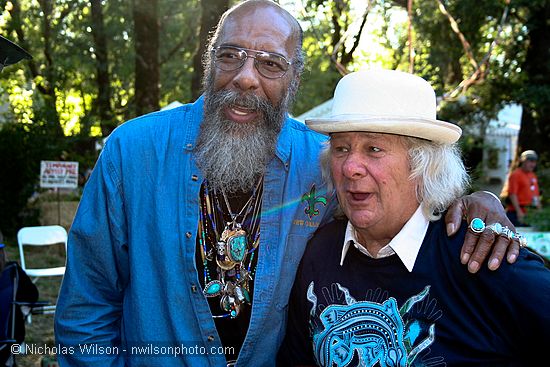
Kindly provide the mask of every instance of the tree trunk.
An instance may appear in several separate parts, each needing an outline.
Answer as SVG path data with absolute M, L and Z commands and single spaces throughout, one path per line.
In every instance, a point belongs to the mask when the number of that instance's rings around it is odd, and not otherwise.
M 528 77 L 525 85 L 523 109 L 520 133 L 518 139 L 518 152 L 529 149 L 534 149 L 540 154 L 550 157 L 550 147 L 547 140 L 550 135 L 550 31 L 550 3 L 546 1 L 537 9 L 531 9 L 530 17 L 526 24 L 529 29 L 528 36 L 529 44 L 523 69 Z
M 199 97 L 202 92 L 202 85 L 201 83 L 204 72 L 202 61 L 202 58 L 206 48 L 210 32 L 212 32 L 217 24 L 221 16 L 228 8 L 229 0 L 201 0 L 201 9 L 202 13 L 201 18 L 201 26 L 199 34 L 198 47 L 193 59 L 194 72 L 191 83 L 191 91 L 193 99 Z
M 94 41 L 95 58 L 96 66 L 96 79 L 98 92 L 97 97 L 94 103 L 93 113 L 99 117 L 102 134 L 104 137 L 109 135 L 116 126 L 116 123 L 113 118 L 113 112 L 110 104 L 111 96 L 111 91 L 108 58 L 108 49 L 103 16 L 102 0 L 91 0 L 92 29 L 92 33 Z M 88 136 L 89 130 L 88 125 L 84 133 Z
M 134 0 L 133 14 L 134 18 L 135 54 L 135 100 L 134 98 L 136 116 L 151 112 L 159 109 L 160 90 L 159 39 L 158 0 Z
M 56 81 L 52 51 L 52 37 L 51 20 L 53 13 L 53 2 L 46 0 L 40 0 L 39 3 L 42 11 L 44 15 L 42 24 L 44 44 L 45 67 L 43 75 L 45 79 L 45 91 L 44 95 L 45 105 L 45 115 L 46 123 L 60 136 L 64 135 L 61 128 L 59 116 L 57 110 L 57 99 L 55 91 Z
M 42 71 L 34 60 L 29 60 L 28 64 L 32 77 L 36 82 L 36 87 L 44 101 L 44 105 L 42 109 L 41 114 L 38 118 L 44 122 L 46 127 L 52 131 L 53 136 L 60 137 L 64 136 L 56 106 L 57 102 L 55 91 L 56 82 L 51 49 L 52 35 L 51 31 L 52 3 L 46 0 L 40 0 L 39 3 L 43 16 L 42 31 L 44 63 L 45 66 Z M 9 10 L 12 18 L 12 24 L 18 37 L 18 44 L 26 50 L 30 49 L 26 39 L 21 16 L 21 7 L 19 1 L 13 0 L 11 9 Z

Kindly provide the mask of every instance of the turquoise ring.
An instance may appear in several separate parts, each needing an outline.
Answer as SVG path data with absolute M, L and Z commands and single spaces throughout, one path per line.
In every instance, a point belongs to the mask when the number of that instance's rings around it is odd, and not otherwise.
M 469 226 L 470 230 L 475 233 L 478 234 L 483 232 L 485 228 L 485 224 L 483 220 L 479 218 L 475 217 L 471 222 Z
M 492 231 L 497 235 L 499 235 L 501 234 L 503 230 L 503 226 L 499 223 L 494 223 L 492 224 L 487 226 L 487 228 L 488 228 Z

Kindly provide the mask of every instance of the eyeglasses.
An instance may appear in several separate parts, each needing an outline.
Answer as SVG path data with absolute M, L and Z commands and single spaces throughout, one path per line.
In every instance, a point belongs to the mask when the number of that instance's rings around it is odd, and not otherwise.
M 274 53 L 230 46 L 220 46 L 212 49 L 213 56 L 216 67 L 224 71 L 234 71 L 241 68 L 249 57 L 254 58 L 254 66 L 262 76 L 271 79 L 281 78 L 286 74 L 291 64 L 284 56 Z M 255 52 L 255 55 L 250 54 Z

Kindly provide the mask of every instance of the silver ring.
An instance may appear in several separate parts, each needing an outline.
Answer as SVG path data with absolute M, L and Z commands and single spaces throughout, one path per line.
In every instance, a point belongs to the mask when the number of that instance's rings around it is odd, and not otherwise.
M 514 232 L 511 230 L 506 226 L 504 226 L 501 232 L 501 236 L 502 235 L 506 236 L 509 240 L 512 240 L 514 237 Z
M 500 235 L 501 234 L 503 230 L 503 226 L 499 223 L 494 223 L 488 226 L 487 227 L 487 228 L 494 232 L 496 235 Z
M 485 228 L 485 224 L 483 220 L 479 218 L 475 217 L 477 218 L 473 218 L 469 226 L 470 230 L 475 233 L 480 234 L 478 233 L 482 233 Z
M 523 248 L 527 247 L 527 240 L 525 236 L 518 234 L 520 233 L 516 233 L 515 236 L 518 239 L 520 247 Z

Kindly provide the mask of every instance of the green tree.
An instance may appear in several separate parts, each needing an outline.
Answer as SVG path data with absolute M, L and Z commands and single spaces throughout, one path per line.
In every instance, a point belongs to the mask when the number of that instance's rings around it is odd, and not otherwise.
M 194 70 L 191 82 L 191 88 L 192 98 L 195 99 L 202 93 L 202 85 L 201 83 L 204 72 L 202 61 L 210 35 L 214 30 L 222 14 L 228 9 L 229 1 L 227 0 L 222 1 L 218 0 L 201 0 L 201 23 L 199 37 L 198 47 L 193 58 L 193 64 Z
M 304 94 L 299 98 L 298 111 L 322 94 L 326 100 L 331 95 L 326 91 L 333 88 L 337 77 L 331 72 L 339 61 L 334 51 L 335 45 L 346 44 L 339 35 L 346 35 L 348 39 L 359 39 L 363 23 L 365 18 L 357 18 L 367 14 L 366 25 L 372 24 L 381 15 L 385 23 L 377 30 L 378 44 L 387 50 L 385 60 L 373 58 L 367 50 L 355 50 L 348 45 L 348 50 L 354 50 L 346 69 L 353 70 L 358 67 L 381 64 L 394 69 L 410 70 L 429 80 L 443 99 L 440 104 L 439 117 L 460 123 L 466 132 L 463 142 L 472 168 L 479 162 L 483 138 L 471 139 L 470 128 L 483 132 L 488 123 L 506 103 L 519 103 L 523 107 L 522 124 L 519 137 L 518 150 L 534 149 L 541 153 L 541 162 L 550 161 L 550 149 L 546 143 L 550 133 L 550 90 L 550 43 L 549 30 L 550 3 L 546 0 L 524 1 L 426 0 L 371 1 L 371 10 L 354 16 L 361 27 L 352 30 L 349 14 L 358 3 L 340 0 L 308 1 L 303 19 L 307 25 L 306 50 L 315 73 L 305 74 Z M 392 20 L 396 9 L 409 10 L 411 33 Z M 414 56 L 409 57 L 409 42 Z M 355 63 L 356 59 L 362 59 L 362 65 Z M 310 91 L 308 85 L 317 92 Z
M 134 34 L 135 33 L 134 44 L 136 52 L 135 57 L 135 114 L 140 115 L 160 109 L 159 108 L 160 93 L 159 36 L 158 0 L 133 0 Z
M 523 106 L 522 125 L 519 136 L 518 151 L 533 149 L 540 153 L 546 166 L 550 168 L 550 148 L 547 141 L 550 136 L 550 25 L 550 2 L 546 0 L 537 0 L 533 1 L 517 1 L 518 8 L 514 13 L 515 18 L 526 28 L 526 48 L 525 57 L 520 65 L 524 73 L 521 85 L 512 95 Z
M 237 1 L 187 0 L 108 0 L 0 0 L 2 14 L 0 28 L 3 35 L 19 44 L 33 55 L 33 59 L 5 69 L 0 77 L 0 102 L 8 108 L 0 127 L 0 134 L 6 134 L 5 160 L 0 161 L 0 172 L 19 172 L 34 167 L 27 175 L 30 187 L 36 184 L 38 160 L 67 158 L 80 160 L 82 168 L 94 162 L 93 139 L 107 135 L 119 124 L 142 113 L 154 110 L 173 101 L 190 102 L 200 94 L 201 60 L 207 35 L 224 10 Z M 460 123 L 466 132 L 464 141 L 470 167 L 476 167 L 483 139 L 472 139 L 468 129 L 482 130 L 505 103 L 519 102 L 524 110 L 518 149 L 535 149 L 541 155 L 539 176 L 542 183 L 550 180 L 541 176 L 546 165 L 550 166 L 550 149 L 546 143 L 550 133 L 550 73 L 549 0 L 489 0 L 480 2 L 473 0 L 373 0 L 365 3 L 348 0 L 302 0 L 298 2 L 281 1 L 292 13 L 298 9 L 297 15 L 304 28 L 304 48 L 307 64 L 292 113 L 297 115 L 330 98 L 337 82 L 345 72 L 370 65 L 412 71 L 429 80 L 442 98 L 439 114 L 441 118 Z M 20 191 L 13 186 L 2 188 L 0 195 L 8 199 L 29 196 L 31 189 Z M 398 21 L 409 10 L 410 23 Z M 45 149 L 29 148 L 29 144 L 37 144 Z M 31 162 L 21 158 L 29 154 Z M 17 210 L 9 215 L 17 218 Z M 25 204 L 22 198 L 16 206 Z
M 113 111 L 111 105 L 112 90 L 110 81 L 111 79 L 109 69 L 109 50 L 106 32 L 103 11 L 103 6 L 101 0 L 90 0 L 91 10 L 91 16 L 92 32 L 94 44 L 96 67 L 97 95 L 92 104 L 94 106 L 91 111 L 96 111 L 95 115 L 100 119 L 101 129 L 103 136 L 108 136 L 115 126 L 113 119 Z M 89 117 L 81 130 L 83 135 L 90 135 Z

